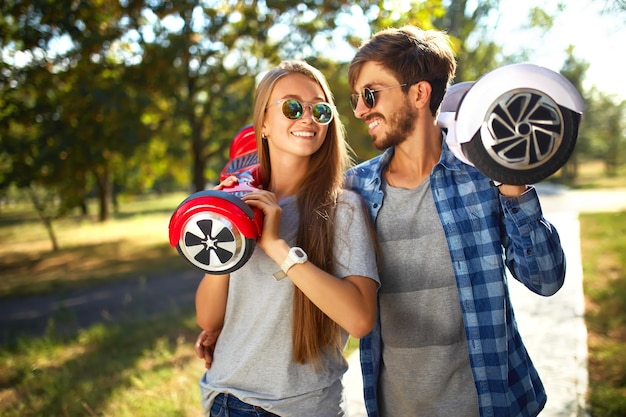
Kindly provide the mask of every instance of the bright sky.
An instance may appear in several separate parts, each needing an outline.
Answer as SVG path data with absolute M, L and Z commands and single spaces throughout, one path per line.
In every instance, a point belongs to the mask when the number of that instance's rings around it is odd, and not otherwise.
M 613 94 L 626 101 L 626 79 L 623 68 L 624 61 L 623 54 L 626 49 L 626 11 L 602 15 L 600 13 L 604 4 L 604 0 L 576 0 L 566 2 L 566 10 L 559 15 L 551 32 L 543 34 L 536 30 L 531 31 L 522 29 L 528 20 L 528 12 L 532 6 L 538 5 L 548 12 L 554 11 L 557 1 L 544 2 L 536 0 L 501 0 L 501 8 L 502 15 L 496 29 L 495 39 L 505 48 L 505 52 L 512 52 L 521 45 L 536 45 L 530 57 L 530 62 L 559 72 L 566 57 L 565 51 L 569 45 L 574 45 L 574 56 L 589 63 L 585 88 L 595 85 L 598 89 L 608 94 Z

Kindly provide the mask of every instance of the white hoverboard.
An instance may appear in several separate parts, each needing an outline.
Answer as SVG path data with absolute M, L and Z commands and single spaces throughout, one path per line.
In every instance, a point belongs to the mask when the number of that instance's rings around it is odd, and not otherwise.
M 496 69 L 486 74 L 474 82 L 463 82 L 451 86 L 444 98 L 437 122 L 440 127 L 447 129 L 446 142 L 455 156 L 465 163 L 474 166 L 489 178 L 500 183 L 520 185 L 536 183 L 553 174 L 566 163 L 574 148 L 584 107 L 582 98 L 574 86 L 562 75 L 546 68 L 531 64 L 511 64 Z

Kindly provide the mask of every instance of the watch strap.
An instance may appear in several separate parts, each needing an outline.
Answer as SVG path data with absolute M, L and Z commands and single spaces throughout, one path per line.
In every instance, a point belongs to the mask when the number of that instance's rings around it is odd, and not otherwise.
M 298 247 L 291 247 L 286 258 L 281 265 L 281 269 L 273 274 L 273 277 L 277 280 L 281 280 L 288 276 L 287 275 L 288 271 L 296 264 L 302 264 L 306 262 L 308 258 L 304 250 Z
M 287 275 L 282 269 L 278 271 L 272 274 L 275 280 L 279 281 L 287 277 Z

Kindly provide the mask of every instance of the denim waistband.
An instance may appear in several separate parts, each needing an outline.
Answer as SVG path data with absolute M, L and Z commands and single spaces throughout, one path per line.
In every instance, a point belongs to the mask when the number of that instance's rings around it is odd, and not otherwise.
M 225 393 L 221 393 L 214 399 L 214 404 L 216 403 L 222 406 L 232 410 L 246 411 L 250 411 L 255 412 L 262 416 L 278 416 L 271 413 L 259 406 L 255 406 L 244 402 L 235 396 L 230 394 Z

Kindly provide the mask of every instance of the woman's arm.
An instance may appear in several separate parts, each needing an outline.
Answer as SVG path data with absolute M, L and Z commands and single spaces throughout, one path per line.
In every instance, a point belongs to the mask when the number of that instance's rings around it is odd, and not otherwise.
M 198 287 L 196 294 L 196 316 L 198 325 L 203 329 L 202 336 L 202 341 L 198 340 L 196 344 L 196 351 L 199 356 L 201 351 L 205 361 L 206 368 L 210 368 L 213 357 L 213 350 L 224 323 L 227 301 L 230 275 L 212 275 L 206 274 Z
M 355 338 L 361 338 L 370 332 L 376 322 L 377 304 L 377 293 L 378 285 L 376 281 L 366 277 L 353 275 L 340 279 L 322 270 L 310 262 L 294 265 L 288 272 L 289 279 L 321 310 Z M 286 258 L 289 247 L 285 241 L 276 243 L 284 249 L 278 248 L 273 253 L 280 253 L 284 251 Z M 276 263 L 282 263 L 282 258 L 275 258 Z
M 297 264 L 290 268 L 287 275 L 292 282 L 321 310 L 350 334 L 355 337 L 359 338 L 369 333 L 375 324 L 377 312 L 377 296 L 378 282 L 368 277 L 357 275 L 348 275 L 344 277 L 338 278 L 326 272 L 309 261 L 302 264 Z M 245 202 L 262 210 L 264 214 L 264 221 L 263 232 L 258 244 L 265 252 L 279 267 L 287 257 L 290 247 L 287 242 L 278 236 L 278 228 L 282 211 L 273 194 L 265 191 L 247 193 L 243 198 Z M 367 235 L 359 234 L 358 239 L 368 239 Z M 346 245 L 352 245 L 352 242 L 345 242 Z M 368 216 L 364 211 L 361 216 Z M 377 274 L 374 267 L 372 273 Z

